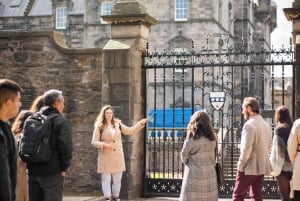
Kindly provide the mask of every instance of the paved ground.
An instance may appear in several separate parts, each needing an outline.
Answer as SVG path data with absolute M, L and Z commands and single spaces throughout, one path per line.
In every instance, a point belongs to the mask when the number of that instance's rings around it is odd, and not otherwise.
M 65 197 L 64 197 L 63 201 L 104 201 L 104 198 L 102 197 L 77 197 L 67 196 Z M 178 201 L 178 198 L 172 198 L 160 197 L 156 197 L 154 198 L 143 198 L 133 201 Z M 226 199 L 220 198 L 219 201 L 231 201 L 231 199 Z M 273 200 L 267 199 L 264 200 L 267 201 L 280 201 L 280 199 L 276 200 L 272 199 Z M 247 201 L 249 201 L 249 199 L 244 200 Z

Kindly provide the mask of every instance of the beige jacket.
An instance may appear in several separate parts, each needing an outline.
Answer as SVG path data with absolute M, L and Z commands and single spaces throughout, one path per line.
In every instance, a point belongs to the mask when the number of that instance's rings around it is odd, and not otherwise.
M 97 173 L 110 173 L 121 172 L 125 171 L 125 165 L 122 141 L 121 131 L 125 135 L 131 135 L 136 133 L 144 127 L 140 121 L 132 127 L 128 127 L 120 122 L 122 121 L 116 121 L 115 128 L 106 128 L 105 127 L 100 137 L 100 132 L 99 128 L 94 129 L 92 140 L 92 145 L 98 149 L 98 162 Z M 104 143 L 108 143 L 114 146 L 113 150 L 104 150 L 103 147 Z M 122 127 L 120 132 L 119 124 Z
M 300 166 L 300 123 L 300 119 L 297 119 L 294 123 L 292 128 L 290 134 L 288 141 L 288 153 L 291 161 L 294 166 L 293 171 L 292 184 L 293 182 L 293 190 L 295 190 L 300 191 L 300 170 L 299 172 Z
M 270 164 L 269 155 L 271 149 L 272 137 L 272 133 L 271 128 L 268 124 L 262 117 L 261 115 L 256 115 L 247 120 L 243 127 L 241 139 L 240 154 L 238 165 L 238 170 L 245 173 L 245 175 L 266 175 L 270 174 L 271 168 Z
M 18 155 L 17 160 L 17 180 L 16 189 L 15 194 L 16 192 L 16 197 L 15 201 L 29 201 L 28 182 L 27 174 L 26 169 L 26 163 L 22 161 L 20 157 Z M 18 144 L 20 140 L 20 134 L 16 135 L 15 134 L 16 143 Z M 18 145 L 17 146 L 18 148 Z

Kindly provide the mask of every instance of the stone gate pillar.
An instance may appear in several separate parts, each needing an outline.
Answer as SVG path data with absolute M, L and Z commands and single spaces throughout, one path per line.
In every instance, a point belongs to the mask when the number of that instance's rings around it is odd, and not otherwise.
M 111 38 L 106 44 L 103 49 L 102 86 L 102 105 L 107 104 L 112 105 L 115 111 L 115 116 L 121 119 L 123 123 L 130 126 L 134 124 L 142 118 L 146 117 L 145 104 L 146 93 L 145 92 L 145 71 L 141 68 L 142 64 L 142 54 L 145 50 L 149 34 L 149 26 L 156 24 L 156 20 L 147 14 L 145 7 L 137 2 L 120 2 L 115 4 L 112 14 L 108 16 L 102 16 L 104 20 L 111 24 Z M 120 198 L 123 199 L 132 200 L 142 196 L 143 188 L 144 162 L 145 158 L 144 149 L 145 130 L 135 135 L 128 137 L 123 137 L 123 142 L 126 165 L 126 172 L 123 174 Z
M 288 20 L 292 21 L 293 24 L 292 29 L 293 38 L 293 42 L 295 49 L 295 69 L 294 76 L 295 84 L 294 82 L 295 96 L 295 101 L 294 105 L 295 111 L 295 119 L 300 118 L 300 0 L 295 0 L 293 3 L 292 8 L 286 8 L 284 9 L 285 15 Z

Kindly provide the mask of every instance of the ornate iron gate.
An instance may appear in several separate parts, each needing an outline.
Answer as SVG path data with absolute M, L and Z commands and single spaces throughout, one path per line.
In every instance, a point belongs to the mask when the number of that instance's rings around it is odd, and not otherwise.
M 195 53 L 192 43 L 190 50 L 176 51 L 150 51 L 148 47 L 144 57 L 144 67 L 146 71 L 147 95 L 147 109 L 149 122 L 147 130 L 147 137 L 145 145 L 146 151 L 145 174 L 145 196 L 179 196 L 183 171 L 183 166 L 180 159 L 180 153 L 185 137 L 187 124 L 192 113 L 197 110 L 204 109 L 212 116 L 214 127 L 218 136 L 219 156 L 226 178 L 226 183 L 219 190 L 219 197 L 230 197 L 233 189 L 236 171 L 236 164 L 239 154 L 240 133 L 244 121 L 241 111 L 241 105 L 244 97 L 254 96 L 259 99 L 263 116 L 274 128 L 274 109 L 280 105 L 288 106 L 294 117 L 294 67 L 292 46 L 288 49 L 271 50 L 242 47 L 238 49 L 231 48 L 211 50 L 207 48 Z M 274 178 L 266 176 L 262 190 L 265 198 L 278 198 L 277 186 Z

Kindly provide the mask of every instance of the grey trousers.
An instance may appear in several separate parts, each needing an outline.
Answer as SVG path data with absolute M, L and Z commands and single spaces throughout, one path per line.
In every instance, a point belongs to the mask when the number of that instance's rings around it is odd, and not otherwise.
M 29 200 L 32 201 L 62 201 L 63 197 L 63 185 L 64 177 L 59 173 L 57 174 L 46 176 L 35 176 L 29 175 L 28 181 L 29 191 Z

